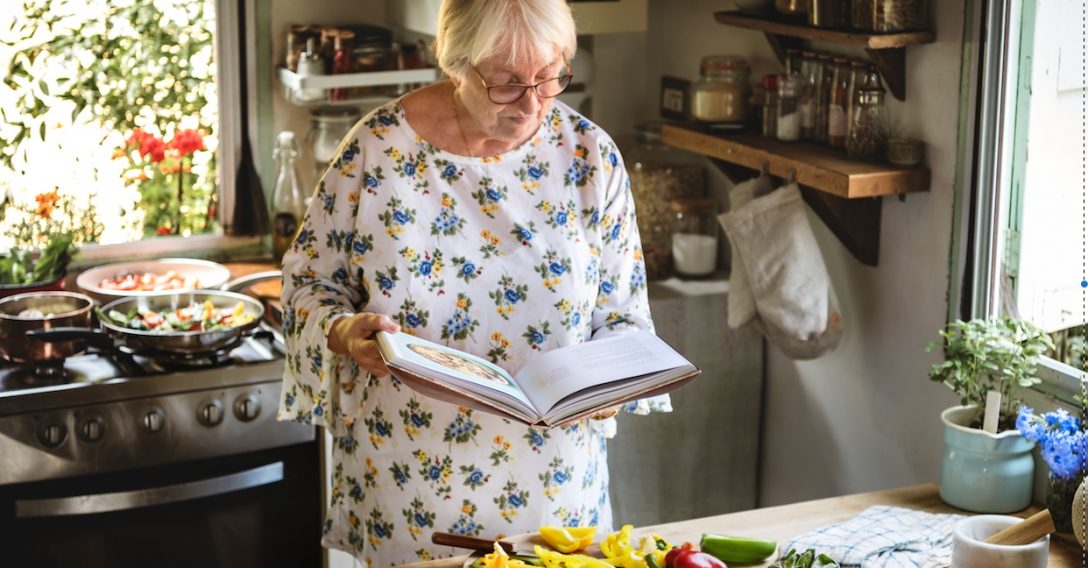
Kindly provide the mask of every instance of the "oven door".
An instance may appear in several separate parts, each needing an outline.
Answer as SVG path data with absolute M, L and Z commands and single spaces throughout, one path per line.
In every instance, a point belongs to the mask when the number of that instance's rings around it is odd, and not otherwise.
M 321 566 L 322 558 L 320 543 L 321 505 L 318 444 L 308 443 L 210 460 L 70 479 L 43 481 L 0 488 L 0 553 L 6 566 L 110 568 L 133 566 L 180 567 L 218 567 Z

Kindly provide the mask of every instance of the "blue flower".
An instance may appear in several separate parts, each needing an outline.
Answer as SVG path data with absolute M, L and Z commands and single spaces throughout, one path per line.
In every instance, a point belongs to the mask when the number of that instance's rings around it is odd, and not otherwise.
M 595 209 L 594 209 L 590 220 L 593 225 L 599 223 L 600 219 L 600 214 L 599 210 Z
M 562 484 L 566 482 L 569 478 L 568 474 L 564 471 L 559 470 L 554 472 L 552 476 L 553 480 L 558 484 Z
M 556 213 L 555 220 L 558 225 L 565 225 L 568 220 L 568 213 L 565 211 L 560 211 Z
M 409 313 L 405 318 L 406 323 L 412 328 L 418 327 L 422 322 L 418 315 L 414 313 Z
M 516 508 L 521 507 L 524 503 L 521 497 L 515 494 L 510 494 L 508 497 L 508 502 L 511 506 Z
M 416 427 L 420 427 L 424 426 L 425 422 L 423 418 L 419 414 L 413 413 L 410 416 L 410 421 L 412 425 Z
M 394 286 L 394 281 L 386 276 L 381 276 L 378 280 L 379 288 L 383 290 L 391 290 Z
M 400 210 L 396 210 L 393 215 L 393 219 L 402 225 L 406 224 L 410 221 L 410 217 L 404 212 Z
M 374 523 L 373 528 L 375 535 L 380 538 L 387 538 L 391 536 L 386 526 L 382 523 Z
M 576 127 L 580 129 L 588 129 L 590 126 L 589 122 L 585 118 L 581 118 L 578 123 Z
M 466 262 L 462 267 L 461 271 L 463 275 L 468 276 L 473 274 L 476 269 L 475 265 L 471 262 Z
M 483 482 L 483 473 L 479 469 L 475 470 L 469 475 L 468 480 L 469 483 L 475 485 Z
M 577 182 L 581 180 L 583 176 L 583 172 L 576 162 L 568 170 L 568 176 L 572 182 Z
M 379 435 L 384 436 L 389 436 L 391 433 L 387 426 L 385 422 L 378 421 L 375 425 L 375 430 Z
M 351 148 L 349 147 L 343 152 L 342 157 L 342 162 L 350 162 L 353 158 L 356 152 Z
M 378 186 L 379 182 L 377 178 L 370 174 L 364 174 L 364 181 L 365 185 L 369 188 L 374 188 Z
M 380 125 L 387 126 L 392 125 L 394 122 L 392 116 L 388 114 L 382 114 L 378 116 L 378 121 Z
M 340 267 L 332 274 L 332 278 L 336 281 L 342 283 L 347 281 L 348 275 L 346 269 L 342 267 Z
M 544 444 L 544 440 L 537 432 L 533 431 L 530 438 L 530 444 L 533 446 L 541 446 Z
M 431 522 L 420 512 L 416 512 L 414 517 L 414 521 L 417 526 L 422 527 L 431 525 Z
M 435 480 L 439 479 L 441 475 L 441 469 L 437 466 L 433 465 L 428 469 L 427 474 L 428 478 Z
M 393 474 L 396 481 L 400 483 L 407 481 L 407 476 L 405 472 L 398 467 L 394 467 L 393 470 Z
M 621 227 L 621 223 L 615 223 L 611 231 L 611 235 L 610 236 L 612 240 L 618 239 L 620 235 Z
M 331 209 L 335 202 L 335 194 L 328 194 L 324 196 L 324 205 L 326 209 Z
M 362 489 L 360 485 L 354 484 L 349 493 L 350 496 L 356 499 L 362 498 Z
M 611 294 L 614 289 L 614 283 L 610 280 L 606 280 L 600 283 L 600 287 L 601 291 L 606 295 Z
M 444 168 L 443 172 L 443 176 L 448 177 L 453 177 L 457 173 L 457 169 L 454 165 L 450 164 Z
M 533 331 L 530 335 L 529 342 L 534 345 L 539 345 L 544 341 L 544 337 L 541 333 L 537 331 Z
M 528 167 L 527 172 L 530 178 L 534 180 L 538 180 L 543 177 L 544 173 L 543 169 L 535 165 Z
M 289 394 L 285 396 L 285 404 L 289 407 L 294 405 L 295 399 L 294 395 Z
M 404 166 L 404 172 L 406 176 L 414 176 L 416 172 L 416 164 L 413 162 L 407 162 Z
M 432 262 L 428 260 L 424 260 L 426 261 L 421 262 L 419 266 L 419 273 L 424 276 L 426 276 L 430 274 L 432 270 Z
M 571 317 L 571 321 L 573 325 L 578 325 L 580 321 L 581 317 L 581 313 L 579 312 L 575 312 Z
M 504 294 L 504 298 L 511 304 L 516 303 L 521 300 L 522 296 L 517 290 L 511 288 L 506 290 Z
M 498 202 L 502 198 L 502 194 L 498 191 L 489 187 L 485 192 L 486 197 L 493 202 Z
M 355 440 L 353 436 L 349 434 L 343 437 L 339 438 L 338 444 L 341 449 L 347 449 L 351 448 L 354 444 Z
M 608 158 L 609 162 L 612 167 L 616 167 L 618 164 L 618 157 L 616 153 L 617 152 L 610 152 Z
M 549 266 L 549 271 L 556 276 L 560 276 L 565 273 L 566 269 L 561 263 L 557 262 L 552 262 Z
M 528 241 L 532 240 L 533 236 L 532 232 L 526 228 L 522 227 L 518 227 L 517 232 L 519 239 L 523 241 Z
M 324 409 L 322 406 L 318 405 L 316 406 L 315 406 L 312 413 L 316 416 L 320 416 L 319 417 L 324 415 Z
M 1088 442 L 1088 432 L 1081 431 L 1079 421 L 1063 409 L 1038 415 L 1029 407 L 1020 407 L 1016 423 L 1018 429 L 1027 440 L 1038 443 L 1041 449 L 1041 455 L 1048 465 L 1053 475 L 1063 479 L 1072 479 L 1088 469 L 1088 452 L 1085 447 Z
M 366 254 L 370 249 L 366 241 L 360 240 L 355 240 L 352 244 L 352 249 L 355 254 L 360 255 Z

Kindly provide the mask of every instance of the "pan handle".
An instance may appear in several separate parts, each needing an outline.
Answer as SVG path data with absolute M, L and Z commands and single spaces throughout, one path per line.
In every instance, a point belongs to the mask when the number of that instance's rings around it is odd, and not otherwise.
M 114 339 L 104 331 L 77 327 L 59 327 L 55 328 L 27 331 L 26 336 L 31 339 L 46 342 L 84 341 L 90 346 L 106 350 L 114 348 Z
M 240 292 L 256 284 L 263 282 L 282 278 L 282 271 L 278 270 L 269 270 L 246 275 L 230 281 L 223 285 L 222 290 L 233 292 Z

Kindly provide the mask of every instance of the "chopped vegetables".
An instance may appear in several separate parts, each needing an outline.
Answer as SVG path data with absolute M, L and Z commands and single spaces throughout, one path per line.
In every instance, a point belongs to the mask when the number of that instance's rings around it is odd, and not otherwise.
M 200 282 L 196 277 L 183 275 L 171 270 L 162 275 L 149 272 L 135 273 L 126 273 L 102 280 L 99 284 L 100 288 L 108 290 L 129 291 L 159 291 L 200 289 Z
M 758 563 L 773 555 L 777 547 L 776 541 L 756 538 L 703 533 L 699 547 L 702 551 L 708 553 L 729 564 L 753 564 Z
M 568 553 L 583 549 L 592 544 L 597 528 L 593 526 L 587 527 L 575 527 L 541 526 L 539 532 L 546 543 L 559 552 Z
M 197 302 L 172 311 L 156 311 L 143 307 L 137 307 L 126 314 L 116 310 L 110 310 L 107 315 L 108 319 L 116 325 L 131 329 L 161 333 L 207 331 L 230 328 L 245 325 L 253 320 L 253 315 L 246 312 L 244 302 L 238 302 L 234 307 L 218 308 L 208 299 L 202 303 Z

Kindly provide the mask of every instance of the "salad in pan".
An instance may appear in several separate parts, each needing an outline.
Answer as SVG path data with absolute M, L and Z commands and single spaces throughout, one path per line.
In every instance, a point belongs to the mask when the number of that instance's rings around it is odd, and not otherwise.
M 134 308 L 127 313 L 112 309 L 105 316 L 115 325 L 130 329 L 160 333 L 207 331 L 226 329 L 245 325 L 253 320 L 253 314 L 246 312 L 244 302 L 239 302 L 232 307 L 216 307 L 210 300 L 202 303 L 195 302 L 187 306 L 171 310 L 157 311 L 144 307 Z

